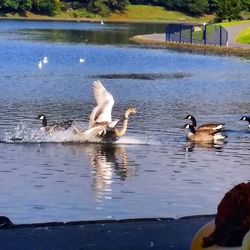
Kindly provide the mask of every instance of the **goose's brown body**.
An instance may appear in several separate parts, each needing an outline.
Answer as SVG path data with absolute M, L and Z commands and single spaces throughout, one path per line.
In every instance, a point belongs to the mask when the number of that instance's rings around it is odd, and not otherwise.
M 192 124 L 195 128 L 197 132 L 199 131 L 203 131 L 207 130 L 213 132 L 223 131 L 224 127 L 225 124 L 223 123 L 209 123 L 203 124 L 197 127 L 197 122 L 194 116 L 190 115 L 188 115 L 184 118 L 187 119 L 188 119 L 192 121 Z
M 185 123 L 184 128 L 188 128 L 189 130 L 187 137 L 188 140 L 195 142 L 212 143 L 213 143 L 218 140 L 223 140 L 225 137 L 221 134 L 222 133 L 218 131 L 204 130 L 196 130 L 193 125 L 187 124 L 186 125 Z

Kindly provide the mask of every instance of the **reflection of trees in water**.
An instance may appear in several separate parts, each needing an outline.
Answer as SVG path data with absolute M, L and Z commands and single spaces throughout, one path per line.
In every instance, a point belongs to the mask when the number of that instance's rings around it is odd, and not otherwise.
M 97 27 L 96 24 L 93 24 L 93 28 L 89 27 L 90 28 L 84 30 L 84 25 L 82 29 L 37 29 L 19 30 L 18 34 L 32 39 L 33 40 L 38 40 L 52 42 L 57 42 L 80 43 L 87 42 L 101 44 L 127 44 L 130 38 L 135 35 L 151 33 L 163 33 L 165 29 L 165 25 L 161 24 L 124 24 L 120 24 L 116 25 L 112 24 L 106 24 L 100 28 Z
M 124 146 L 120 145 L 104 144 L 88 144 L 84 145 L 78 145 L 74 149 L 75 152 L 80 151 L 85 153 L 89 156 L 90 164 L 92 168 L 93 182 L 93 189 L 96 193 L 97 198 L 102 198 L 103 196 L 108 197 L 112 190 L 112 184 L 116 176 L 118 176 L 120 180 L 125 181 L 127 178 L 135 175 L 135 170 L 128 166 L 129 160 L 128 162 L 128 157 Z

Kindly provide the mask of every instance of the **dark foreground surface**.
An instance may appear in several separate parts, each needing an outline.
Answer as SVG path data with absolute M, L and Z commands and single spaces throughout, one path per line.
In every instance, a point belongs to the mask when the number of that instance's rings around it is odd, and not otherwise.
M 0 249 L 17 250 L 21 249 L 26 250 L 36 249 L 51 250 L 87 250 L 92 249 L 96 250 L 111 249 L 138 249 L 140 250 L 153 248 L 154 249 L 174 249 L 183 250 L 190 249 L 191 240 L 195 234 L 204 224 L 213 219 L 213 215 L 186 217 L 178 219 L 139 219 L 133 220 L 111 221 L 72 222 L 66 223 L 50 223 L 23 225 L 6 225 L 2 224 L 0 232 Z

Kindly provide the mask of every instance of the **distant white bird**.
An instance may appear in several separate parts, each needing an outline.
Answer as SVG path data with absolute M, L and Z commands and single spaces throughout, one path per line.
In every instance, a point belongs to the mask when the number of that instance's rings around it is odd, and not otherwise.
M 46 64 L 48 63 L 48 58 L 45 56 L 43 59 L 43 63 Z
M 39 61 L 38 66 L 40 70 L 42 67 L 42 61 Z
M 80 63 L 84 63 L 85 61 L 85 59 L 81 58 L 79 60 Z
M 101 25 L 104 25 L 104 23 L 102 19 L 101 21 Z

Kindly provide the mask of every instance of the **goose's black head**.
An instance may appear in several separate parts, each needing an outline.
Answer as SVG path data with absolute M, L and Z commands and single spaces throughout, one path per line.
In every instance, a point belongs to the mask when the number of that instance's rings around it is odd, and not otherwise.
M 39 114 L 37 118 L 40 120 L 42 120 L 42 126 L 45 127 L 47 126 L 47 121 L 46 117 L 42 114 L 40 114 L 40 116 Z
M 247 121 L 249 122 L 250 125 L 250 117 L 244 116 L 242 116 L 240 120 Z
M 195 129 L 193 125 L 189 124 L 186 124 L 180 128 L 184 129 L 188 129 L 191 131 L 189 132 L 195 133 Z
M 183 119 L 187 119 L 192 121 L 192 124 L 195 128 L 197 125 L 197 124 L 196 120 L 194 116 L 189 114 L 190 115 L 188 115 Z
M 192 120 L 193 116 L 192 115 L 188 115 L 183 119 L 187 119 Z

